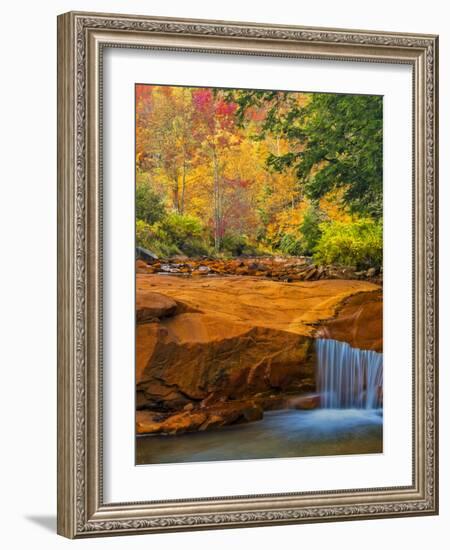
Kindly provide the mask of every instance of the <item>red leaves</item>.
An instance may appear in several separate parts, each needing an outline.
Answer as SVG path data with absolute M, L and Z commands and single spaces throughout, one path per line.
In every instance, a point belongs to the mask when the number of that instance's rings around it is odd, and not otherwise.
M 211 89 L 205 88 L 200 88 L 195 90 L 192 95 L 194 104 L 197 110 L 203 112 L 207 112 L 211 110 L 213 99 L 213 94 Z
M 152 90 L 153 86 L 151 86 L 143 84 L 137 84 L 135 88 L 136 99 L 136 103 L 140 102 L 141 101 L 150 102 L 151 100 L 152 94 Z
M 213 90 L 209 88 L 199 88 L 194 91 L 192 95 L 194 105 L 196 110 L 201 116 L 206 124 L 212 129 L 216 124 L 218 128 L 226 129 L 232 128 L 234 124 L 234 115 L 237 109 L 237 105 L 234 103 L 228 102 L 214 94 Z
M 253 107 L 248 107 L 246 110 L 245 115 L 248 120 L 253 120 L 251 121 L 259 122 L 264 120 L 267 114 L 267 108 L 265 107 L 257 107 L 251 106 Z
M 229 102 L 227 102 L 221 99 L 219 99 L 216 103 L 216 115 L 224 117 L 232 117 L 237 109 L 237 104 Z

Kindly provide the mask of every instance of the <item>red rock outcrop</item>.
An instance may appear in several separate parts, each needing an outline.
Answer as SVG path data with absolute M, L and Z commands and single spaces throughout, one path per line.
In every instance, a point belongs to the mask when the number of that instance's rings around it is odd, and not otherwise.
M 333 318 L 336 323 L 340 315 L 352 315 L 356 306 L 364 305 L 363 295 L 373 296 L 378 287 L 370 282 L 353 280 L 341 280 L 288 283 L 247 276 L 197 278 L 145 273 L 137 275 L 136 378 L 137 390 L 137 433 L 159 433 L 168 434 L 207 429 L 237 422 L 252 421 L 261 418 L 264 410 L 290 407 L 308 409 L 319 405 L 319 397 L 315 395 L 314 340 L 317 329 Z M 354 329 L 359 338 L 362 331 Z
M 376 290 L 372 292 L 366 292 L 355 295 L 345 299 L 337 311 L 334 318 L 323 322 L 321 328 L 318 332 L 318 335 L 349 343 L 352 347 L 382 352 L 383 350 L 383 313 L 382 290 Z
M 176 302 L 171 298 L 158 293 L 146 291 L 141 291 L 136 294 L 136 323 L 145 323 L 160 318 L 172 316 L 175 312 L 177 308 Z

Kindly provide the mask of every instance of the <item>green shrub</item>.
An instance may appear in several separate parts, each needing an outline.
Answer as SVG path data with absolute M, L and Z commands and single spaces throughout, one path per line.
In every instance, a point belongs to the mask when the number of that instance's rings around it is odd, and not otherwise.
M 226 255 L 232 256 L 251 255 L 258 255 L 259 251 L 257 245 L 251 242 L 250 241 L 247 235 L 230 233 L 227 233 L 223 238 L 221 244 L 221 248 L 222 252 Z
M 381 223 L 366 218 L 348 223 L 335 221 L 321 224 L 320 228 L 322 233 L 320 239 L 315 248 L 314 255 L 314 262 L 321 264 L 335 264 L 363 269 L 370 267 L 380 267 L 382 263 L 383 245 L 383 233 Z
M 205 229 L 199 219 L 194 216 L 175 213 L 170 213 L 158 222 L 151 224 L 141 219 L 136 219 L 136 245 L 146 248 L 160 257 L 167 257 L 179 254 L 185 254 L 189 256 L 211 255 L 211 249 L 208 244 L 208 237 Z
M 166 235 L 156 227 L 158 224 L 151 225 L 144 221 L 137 219 L 136 222 L 136 245 L 148 249 L 159 257 L 166 257 L 178 254 L 181 252 L 176 245 L 169 241 Z
M 138 172 L 136 179 L 136 218 L 137 218 L 149 224 L 152 224 L 161 220 L 165 217 L 166 211 L 163 198 L 153 189 L 148 174 L 142 172 Z
M 285 233 L 281 238 L 278 247 L 280 251 L 286 254 L 293 255 L 303 255 L 303 244 L 300 236 L 290 233 Z
M 203 226 L 200 220 L 194 216 L 190 215 L 185 215 L 177 213 L 170 213 L 162 223 L 162 227 L 167 233 L 171 242 L 177 246 L 183 253 L 189 256 L 203 255 L 207 255 L 209 251 L 206 234 Z
M 312 255 L 315 247 L 320 239 L 322 231 L 321 226 L 324 220 L 325 215 L 316 205 L 310 205 L 306 211 L 301 222 L 295 226 L 291 226 L 285 234 L 279 230 L 271 239 L 265 242 L 271 246 L 273 250 L 283 254 L 295 256 L 308 255 Z
M 173 212 L 166 216 L 166 217 L 161 223 L 161 227 L 177 245 L 181 245 L 188 239 L 203 238 L 204 230 L 201 222 L 197 217 L 190 215 Z
M 147 223 L 140 219 L 136 219 L 136 245 L 144 248 L 151 249 L 152 237 L 151 226 Z
M 301 241 L 302 243 L 302 252 L 306 255 L 312 255 L 312 254 L 320 239 L 322 234 L 321 224 L 323 223 L 323 213 L 316 207 L 313 206 L 309 207 L 304 216 L 303 221 L 300 226 L 300 231 L 302 235 Z

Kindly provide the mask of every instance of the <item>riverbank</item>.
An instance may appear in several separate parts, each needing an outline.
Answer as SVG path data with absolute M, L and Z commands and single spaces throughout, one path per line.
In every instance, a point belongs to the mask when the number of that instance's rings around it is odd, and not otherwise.
M 150 274 L 154 273 L 198 277 L 210 275 L 225 275 L 261 277 L 277 281 L 288 282 L 327 280 L 341 279 L 346 280 L 366 280 L 380 285 L 382 281 L 382 271 L 372 268 L 361 270 L 351 267 L 343 267 L 335 265 L 318 266 L 313 263 L 311 258 L 306 256 L 295 257 L 283 256 L 269 256 L 228 258 L 189 258 L 185 256 L 177 256 L 166 259 L 151 258 L 147 250 L 146 261 L 138 258 L 136 267 L 137 273 Z

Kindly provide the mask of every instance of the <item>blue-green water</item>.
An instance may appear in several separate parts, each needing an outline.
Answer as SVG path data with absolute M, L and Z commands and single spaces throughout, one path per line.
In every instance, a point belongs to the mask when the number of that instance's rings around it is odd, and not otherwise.
M 289 410 L 266 412 L 262 420 L 250 423 L 224 427 L 209 431 L 167 436 L 138 436 L 136 444 L 136 464 L 195 462 L 219 460 L 230 460 L 358 454 L 381 453 L 383 449 L 382 444 L 383 419 L 381 410 L 349 409 L 318 409 L 309 411 Z

